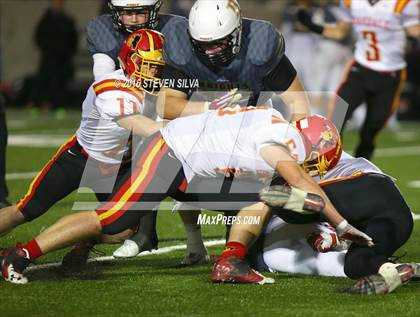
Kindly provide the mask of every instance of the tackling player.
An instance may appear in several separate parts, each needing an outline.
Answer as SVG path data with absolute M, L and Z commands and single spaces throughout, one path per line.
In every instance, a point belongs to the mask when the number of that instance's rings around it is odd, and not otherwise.
M 89 187 L 93 190 L 100 201 L 105 201 L 112 189 L 108 184 L 114 184 L 116 179 L 130 169 L 130 164 L 126 164 L 132 154 L 129 139 L 131 133 L 142 134 L 141 125 L 132 130 L 132 114 L 150 112 L 144 98 L 149 94 L 155 94 L 153 86 L 144 83 L 159 81 L 164 64 L 163 57 L 163 37 L 161 33 L 150 30 L 140 30 L 130 34 L 124 43 L 119 56 L 122 69 L 115 71 L 92 84 L 88 90 L 82 108 L 82 119 L 76 134 L 63 144 L 55 155 L 44 167 L 31 184 L 27 193 L 17 204 L 0 210 L 0 234 L 4 234 L 20 224 L 31 221 L 42 215 L 57 202 L 68 195 L 79 187 Z
M 356 149 L 356 157 L 371 158 L 374 151 L 376 136 L 386 123 L 389 117 L 397 110 L 399 99 L 406 76 L 404 55 L 406 40 L 406 34 L 416 38 L 420 37 L 420 29 L 419 0 L 389 0 L 385 1 L 373 0 L 342 0 L 343 16 L 340 23 L 320 25 L 313 23 L 308 13 L 302 9 L 298 13 L 298 20 L 312 31 L 330 39 L 341 40 L 353 30 L 356 37 L 356 46 L 353 60 L 344 79 L 338 89 L 337 95 L 349 104 L 346 115 L 346 121 L 350 118 L 356 108 L 364 102 L 367 102 L 367 114 L 360 132 L 360 141 Z
M 176 119 L 144 141 L 135 153 L 132 161 L 133 169 L 120 178 L 109 199 L 94 211 L 82 212 L 66 216 L 24 245 L 19 244 L 2 258 L 1 265 L 4 279 L 13 283 L 26 283 L 27 279 L 22 273 L 29 263 L 46 253 L 68 246 L 74 242 L 104 234 L 117 234 L 136 224 L 141 214 L 135 209 L 144 208 L 149 210 L 160 203 L 166 197 L 175 195 L 196 177 L 224 179 L 226 171 L 239 171 L 254 180 L 270 179 L 275 170 L 290 184 L 296 187 L 292 195 L 298 202 L 293 205 L 299 209 L 307 207 L 308 200 L 298 194 L 303 191 L 316 193 L 324 198 L 325 204 L 323 213 L 333 226 L 345 227 L 345 231 L 350 231 L 354 238 L 365 243 L 371 243 L 371 238 L 349 225 L 337 211 L 317 184 L 297 163 L 303 163 L 306 170 L 324 172 L 335 164 L 341 153 L 341 149 L 338 132 L 331 122 L 320 117 L 311 117 L 295 127 L 284 121 L 278 113 L 271 108 L 250 108 L 223 109 L 199 115 Z M 243 211 L 249 211 L 261 217 L 261 223 L 256 226 L 260 229 L 268 215 L 268 207 L 262 203 L 252 204 L 258 200 L 258 193 L 246 194 Z M 134 130 L 139 127 L 146 132 L 158 131 L 162 124 L 136 114 L 128 117 L 135 121 Z M 223 195 L 217 194 L 221 202 L 227 200 Z M 316 207 L 316 200 L 308 202 Z
M 267 105 L 272 94 L 266 92 L 277 92 L 289 107 L 292 114 L 292 120 L 301 118 L 309 113 L 305 93 L 292 64 L 284 53 L 285 45 L 283 38 L 270 22 L 243 18 L 238 2 L 234 0 L 217 0 L 211 1 L 197 0 L 190 11 L 189 18 L 173 26 L 174 40 L 170 37 L 166 47 L 167 52 L 164 78 L 176 82 L 188 82 L 198 79 L 200 89 L 183 85 L 162 88 L 160 95 L 166 102 L 159 102 L 157 107 L 158 113 L 162 118 L 169 119 L 200 113 L 227 105 L 241 96 L 232 89 L 238 89 L 246 96 L 245 105 Z M 205 261 L 207 254 L 201 239 L 200 229 L 197 225 L 197 215 L 191 211 L 179 212 L 186 224 L 188 246 L 185 260 L 188 264 L 190 256 L 196 255 L 198 262 Z M 136 255 L 129 246 L 133 245 L 130 241 L 123 252 L 132 256 Z M 135 236 L 131 239 L 135 241 L 139 239 Z

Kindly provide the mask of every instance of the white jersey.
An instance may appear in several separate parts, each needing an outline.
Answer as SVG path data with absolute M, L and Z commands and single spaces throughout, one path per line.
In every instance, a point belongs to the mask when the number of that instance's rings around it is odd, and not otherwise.
M 340 20 L 351 22 L 356 37 L 355 60 L 362 65 L 376 71 L 394 71 L 399 70 L 405 67 L 404 53 L 406 42 L 406 37 L 404 28 L 419 24 L 419 0 L 380 0 L 372 6 L 368 0 L 342 0 L 343 13 Z
M 85 99 L 82 106 L 82 116 L 81 123 L 76 133 L 78 142 L 88 154 L 91 157 L 103 163 L 116 164 L 120 163 L 123 156 L 129 149 L 129 143 L 130 131 L 119 126 L 116 121 L 121 117 L 144 112 L 144 93 L 128 85 L 124 74 L 122 70 L 117 70 L 95 82 L 89 88 Z
M 189 182 L 194 176 L 207 177 L 217 177 L 232 173 L 238 176 L 255 177 L 259 179 L 271 178 L 274 169 L 264 161 L 260 154 L 261 147 L 272 144 L 279 144 L 288 149 L 290 154 L 299 164 L 303 162 L 306 156 L 303 140 L 299 131 L 283 119 L 280 113 L 269 107 L 250 107 L 225 108 L 197 115 L 174 120 L 161 130 L 163 137 L 176 156 L 182 163 L 186 178 Z
M 378 174 L 384 174 L 378 167 L 369 161 L 365 159 L 360 157 L 356 158 L 347 153 L 343 151 L 339 161 L 335 167 L 330 170 L 321 178 L 318 176 L 313 177 L 318 183 L 320 182 L 343 179 L 363 174 L 375 173 Z
M 295 274 L 300 274 L 330 276 L 344 277 L 344 265 L 345 251 L 321 253 L 312 249 L 308 243 L 306 237 L 315 232 L 335 233 L 334 229 L 325 223 L 297 224 L 290 224 L 285 222 L 277 216 L 273 216 L 270 220 L 265 230 L 264 242 L 262 259 L 271 272 L 285 272 Z

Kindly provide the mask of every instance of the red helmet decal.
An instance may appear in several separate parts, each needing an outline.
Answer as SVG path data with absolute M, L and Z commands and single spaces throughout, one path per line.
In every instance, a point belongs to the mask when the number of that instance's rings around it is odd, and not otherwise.
M 165 64 L 163 57 L 163 52 L 164 38 L 162 34 L 154 30 L 142 29 L 129 34 L 122 46 L 119 57 L 121 67 L 130 81 L 134 81 L 134 85 L 138 88 L 150 93 L 155 94 L 159 91 L 159 81 L 163 72 L 163 68 Z

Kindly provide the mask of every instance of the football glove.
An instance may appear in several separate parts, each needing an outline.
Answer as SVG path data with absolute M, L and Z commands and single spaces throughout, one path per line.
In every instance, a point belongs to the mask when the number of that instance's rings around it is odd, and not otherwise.
M 274 207 L 280 207 L 303 214 L 309 214 L 321 212 L 324 209 L 325 205 L 323 198 L 316 194 L 306 192 L 296 188 L 291 187 L 284 185 L 276 185 L 263 189 L 259 194 L 260 200 L 265 203 L 269 206 Z
M 308 243 L 315 251 L 323 253 L 330 252 L 337 252 L 347 250 L 351 243 L 351 241 L 347 240 L 340 240 L 336 233 L 330 232 L 312 232 L 307 238 Z
M 346 221 L 348 220 L 344 220 L 339 224 L 338 224 L 336 228 L 335 228 L 337 233 L 340 240 L 349 240 L 360 245 L 365 245 L 370 247 L 374 246 L 374 243 L 372 238 L 371 237 L 355 228 Z
M 215 99 L 214 100 L 210 102 L 206 102 L 206 106 L 207 110 L 213 110 L 225 107 L 235 103 L 241 99 L 242 97 L 241 93 L 237 93 L 237 88 L 231 90 L 226 94 L 219 98 Z

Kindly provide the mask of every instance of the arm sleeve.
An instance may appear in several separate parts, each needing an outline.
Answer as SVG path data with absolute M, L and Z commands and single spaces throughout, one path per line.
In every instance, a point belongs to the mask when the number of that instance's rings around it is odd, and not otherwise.
M 420 1 L 418 0 L 412 0 L 407 3 L 407 4 L 402 13 L 401 18 L 402 20 L 402 24 L 404 27 L 408 27 L 420 24 Z
M 102 77 L 116 70 L 116 66 L 114 60 L 107 55 L 102 53 L 97 53 L 93 55 L 93 72 L 95 81 L 97 81 Z
M 278 92 L 287 90 L 295 78 L 297 73 L 294 67 L 286 55 L 284 55 L 281 59 L 279 63 L 275 67 L 263 80 L 264 87 L 269 90 Z
M 122 91 L 108 91 L 110 92 L 105 92 L 97 96 L 95 101 L 98 111 L 103 119 L 108 120 L 115 121 L 123 117 L 139 113 L 142 113 L 143 108 L 143 104 L 141 104 L 139 99 L 129 93 Z
M 167 64 L 165 67 L 162 79 L 163 79 L 164 84 L 165 88 L 169 88 L 177 90 L 185 93 L 189 95 L 191 91 L 190 92 L 190 88 L 186 87 L 185 86 L 181 84 L 183 79 L 190 79 L 190 77 L 183 72 Z

